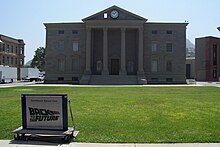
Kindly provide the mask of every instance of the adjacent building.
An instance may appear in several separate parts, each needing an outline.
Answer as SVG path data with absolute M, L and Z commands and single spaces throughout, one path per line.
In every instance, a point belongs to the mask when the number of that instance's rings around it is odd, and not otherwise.
M 199 81 L 219 81 L 220 73 L 220 38 L 210 36 L 206 36 L 208 37 L 196 38 L 195 43 L 196 57 L 195 55 L 196 60 L 195 64 L 196 68 L 196 80 Z
M 83 19 L 82 22 L 76 23 L 45 23 L 46 31 L 46 68 L 45 83 L 70 83 L 79 82 L 79 84 L 135 84 L 158 83 L 186 83 L 186 27 L 189 23 L 160 23 L 148 22 L 147 19 L 116 6 L 113 6 Z
M 18 69 L 18 73 L 17 74 L 19 80 L 20 78 L 20 68 L 23 67 L 24 63 L 24 50 L 25 44 L 23 40 L 21 39 L 17 39 L 4 35 L 0 34 L 0 65 L 6 66 L 15 67 Z

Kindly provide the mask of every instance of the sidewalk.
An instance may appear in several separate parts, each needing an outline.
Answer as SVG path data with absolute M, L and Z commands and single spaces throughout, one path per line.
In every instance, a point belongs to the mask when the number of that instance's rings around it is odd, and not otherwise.
M 220 143 L 191 143 L 167 144 L 136 144 L 132 143 L 128 144 L 116 144 L 108 143 L 110 144 L 96 143 L 81 143 L 73 142 L 69 144 L 60 144 L 44 142 L 34 141 L 23 141 L 5 140 L 0 140 L 0 146 L 3 147 L 37 147 L 35 146 L 42 147 L 57 147 L 55 146 L 64 147 L 220 147 Z

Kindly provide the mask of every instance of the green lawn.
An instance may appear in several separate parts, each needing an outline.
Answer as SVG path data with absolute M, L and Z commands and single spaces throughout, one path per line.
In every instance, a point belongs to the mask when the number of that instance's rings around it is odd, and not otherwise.
M 100 88 L 90 87 L 87 88 L 83 87 L 19 87 L 15 88 L 0 88 L 0 139 L 13 139 L 13 134 L 11 131 L 21 126 L 21 94 L 36 93 L 66 93 L 71 100 L 76 126 L 79 131 L 76 141 L 79 142 L 97 142 L 144 143 L 160 143 L 201 142 L 220 142 L 220 89 L 215 87 L 104 87 Z M 71 122 L 69 118 L 69 126 L 71 126 Z

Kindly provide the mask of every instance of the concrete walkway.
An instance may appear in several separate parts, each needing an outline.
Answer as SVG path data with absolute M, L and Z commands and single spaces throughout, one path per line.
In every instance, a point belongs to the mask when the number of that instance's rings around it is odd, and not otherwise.
M 44 142 L 34 141 L 23 141 L 5 140 L 0 140 L 0 147 L 37 147 L 35 146 L 42 147 L 63 147 L 220 147 L 220 143 L 191 143 L 167 144 L 136 144 L 132 143 L 128 144 L 114 144 L 92 143 L 81 143 L 73 142 L 69 144 L 60 144 Z

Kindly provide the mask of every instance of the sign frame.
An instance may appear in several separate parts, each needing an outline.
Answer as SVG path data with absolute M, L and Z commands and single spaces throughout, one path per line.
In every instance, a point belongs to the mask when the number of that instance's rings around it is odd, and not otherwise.
M 38 130 L 51 130 L 60 131 L 64 131 L 68 130 L 68 109 L 67 100 L 68 102 L 67 94 L 23 94 L 21 95 L 22 107 L 22 123 L 23 129 Z M 33 97 L 36 98 L 44 99 L 49 98 L 53 98 L 53 97 L 57 99 L 61 99 L 60 102 L 61 100 L 60 108 L 62 113 L 60 114 L 62 119 L 60 121 L 62 125 L 58 128 L 54 128 L 50 127 L 51 128 L 42 127 L 44 128 L 38 127 L 32 127 L 34 126 L 29 127 L 28 123 L 30 123 L 28 119 L 27 108 L 28 99 L 33 98 Z M 45 112 L 47 111 L 42 111 Z

